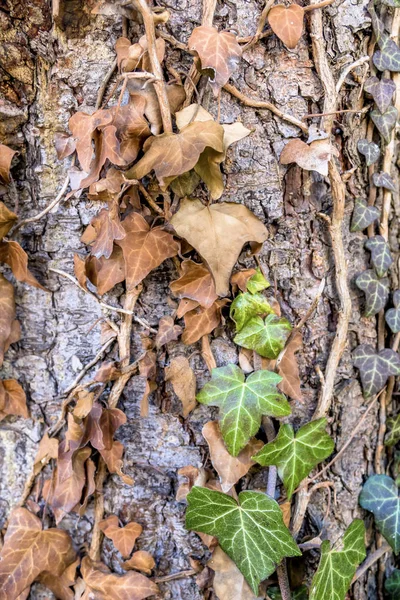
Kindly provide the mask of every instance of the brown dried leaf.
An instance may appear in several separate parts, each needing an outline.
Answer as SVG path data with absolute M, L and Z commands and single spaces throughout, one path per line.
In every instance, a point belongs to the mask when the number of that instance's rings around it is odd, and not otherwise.
M 277 36 L 287 47 L 291 49 L 295 48 L 302 35 L 304 19 L 304 9 L 300 6 L 296 4 L 291 4 L 288 8 L 283 5 L 273 6 L 268 14 L 268 21 L 272 30 Z
M 111 515 L 99 522 L 99 527 L 106 537 L 112 540 L 114 545 L 124 558 L 129 557 L 135 544 L 136 540 L 142 533 L 142 526 L 136 522 L 131 522 L 120 528 L 118 517 L 115 515 Z
M 329 140 L 317 140 L 308 145 L 297 138 L 288 142 L 282 152 L 280 158 L 280 163 L 286 165 L 294 162 L 303 169 L 316 171 L 322 175 L 328 176 L 328 164 L 334 154 L 337 156 L 337 151 L 332 145 Z
M 114 441 L 111 450 L 104 449 L 99 452 L 106 463 L 109 472 L 118 474 L 124 483 L 128 485 L 133 485 L 134 481 L 132 478 L 126 475 L 122 472 L 122 468 L 123 464 L 122 457 L 124 451 L 124 447 L 122 443 L 118 441 Z
M 0 202 L 0 240 L 8 234 L 14 223 L 18 220 L 18 216 L 13 212 L 7 208 L 3 202 Z
M 76 146 L 79 161 L 84 171 L 89 172 L 93 155 L 93 149 L 92 142 L 95 131 L 108 125 L 112 122 L 113 116 L 110 110 L 97 110 L 92 116 L 83 112 L 77 112 L 69 119 L 69 127 L 74 137 L 77 141 Z
M 101 170 L 106 161 L 108 160 L 112 163 L 119 166 L 125 166 L 125 162 L 120 155 L 120 143 L 116 135 L 117 131 L 115 125 L 109 125 L 99 132 L 98 130 L 94 136 L 95 144 L 95 157 L 91 164 L 88 176 L 82 180 L 80 184 L 82 188 L 88 187 L 99 179 Z
M 69 535 L 64 531 L 53 528 L 42 531 L 42 525 L 40 519 L 24 508 L 16 508 L 10 515 L 8 526 L 0 556 L 0 587 L 3 598 L 11 600 L 16 599 L 42 573 L 48 571 L 59 577 L 75 559 L 75 555 Z
M 91 449 L 87 447 L 75 451 L 72 460 L 72 475 L 66 479 L 61 481 L 58 472 L 56 482 L 51 501 L 51 506 L 56 518 L 57 525 L 80 501 L 86 481 L 86 476 L 85 463 L 91 454 Z
M 121 370 L 114 361 L 107 361 L 102 363 L 100 367 L 95 374 L 94 381 L 106 383 L 118 379 L 121 375 Z
M 10 379 L 6 379 L 4 380 L 0 380 L 0 406 L 2 406 L 0 413 L 0 421 L 9 415 L 14 415 L 21 416 L 25 418 L 30 418 L 26 404 L 26 396 L 24 390 L 16 380 Z
M 205 206 L 197 199 L 183 199 L 180 208 L 170 221 L 179 236 L 187 240 L 199 253 L 208 265 L 215 281 L 216 293 L 223 296 L 229 293 L 229 281 L 232 269 L 235 264 L 244 244 L 249 241 L 264 242 L 268 236 L 268 231 L 261 221 L 248 209 L 244 205 L 224 202 Z
M 226 84 L 232 74 L 238 66 L 242 53 L 241 47 L 238 43 L 235 35 L 228 31 L 224 31 L 218 32 L 217 28 L 206 26 L 201 26 L 194 29 L 188 41 L 189 50 L 197 54 L 201 62 L 200 69 L 210 75 L 210 83 L 215 96 L 217 96 L 222 87 Z
M 95 257 L 88 257 L 86 260 L 86 275 L 90 282 L 97 287 L 97 291 L 100 296 L 111 290 L 116 285 L 125 280 L 125 262 L 122 250 L 117 246 L 115 246 L 111 255 L 107 260 L 104 256 L 99 259 Z
M 74 594 L 70 587 L 75 583 L 76 577 L 76 570 L 80 563 L 79 558 L 69 566 L 61 575 L 62 576 L 55 575 L 51 572 L 44 572 L 39 576 L 37 580 L 51 591 L 53 592 L 57 600 L 74 600 Z
M 91 224 L 95 231 L 96 236 L 93 244 L 91 248 L 91 255 L 99 259 L 103 256 L 107 259 L 111 256 L 114 246 L 114 240 L 123 240 L 126 234 L 119 217 L 118 207 L 114 202 L 109 209 L 103 209 L 92 219 Z
M 177 318 L 182 318 L 187 312 L 191 311 L 200 306 L 198 302 L 184 298 L 180 301 L 177 311 Z
M 9 345 L 8 341 L 12 332 L 12 325 L 15 319 L 16 313 L 15 307 L 14 290 L 12 285 L 4 276 L 0 274 L 0 366 L 2 365 L 4 358 L 4 354 Z
M 121 564 L 125 570 L 130 570 L 135 569 L 143 572 L 150 576 L 152 570 L 155 566 L 155 562 L 153 557 L 146 551 L 136 551 L 129 560 Z
M 77 401 L 73 411 L 73 415 L 78 419 L 84 419 L 91 411 L 93 407 L 94 399 L 94 393 L 86 390 L 83 390 L 77 393 Z
M 28 269 L 28 256 L 19 244 L 18 242 L 12 241 L 3 241 L 0 242 L 0 262 L 3 262 L 9 265 L 16 279 L 43 290 L 47 291 L 36 279 Z
M 182 414 L 185 419 L 196 406 L 196 378 L 187 358 L 183 356 L 177 356 L 170 361 L 170 365 L 165 368 L 165 381 L 170 381 L 173 387 L 175 393 L 182 402 L 183 410 Z
M 290 527 L 291 513 L 291 501 L 287 501 L 279 505 L 282 512 L 283 519 L 284 523 L 288 528 Z
M 48 434 L 46 433 L 41 440 L 39 446 L 34 462 L 34 467 L 33 467 L 35 475 L 36 475 L 41 471 L 43 467 L 49 463 L 51 459 L 58 459 L 58 449 L 59 443 L 56 438 L 49 438 Z
M 232 286 L 236 286 L 243 292 L 247 292 L 247 283 L 251 277 L 257 273 L 256 269 L 252 268 L 235 272 L 231 277 L 230 281 Z
M 113 124 L 116 128 L 118 137 L 120 141 L 120 154 L 122 159 L 128 164 L 134 161 L 137 157 L 139 151 L 145 139 L 151 135 L 147 120 L 143 117 L 146 106 L 146 102 L 145 98 L 138 96 L 135 101 L 123 106 L 119 106 L 118 113 L 115 107 L 113 113 L 114 115 Z M 157 38 L 160 40 L 163 38 Z
M 233 561 L 224 553 L 222 549 L 218 546 L 214 551 L 210 559 L 207 564 L 215 573 L 213 583 L 214 590 L 217 595 L 219 600 L 258 600 L 245 580 L 244 577 Z
M 73 510 L 78 513 L 81 517 L 85 514 L 88 502 L 90 497 L 95 493 L 96 489 L 95 478 L 96 468 L 95 464 L 90 457 L 86 462 L 85 465 L 86 480 L 82 495 L 80 504 L 76 505 Z
M 12 159 L 16 152 L 7 146 L 0 143 L 0 182 L 7 184 L 10 182 L 10 170 Z
M 181 263 L 182 274 L 180 278 L 170 283 L 170 288 L 173 294 L 179 298 L 188 298 L 197 302 L 202 306 L 209 309 L 218 297 L 215 291 L 215 286 L 214 281 L 208 269 L 201 264 L 196 263 L 190 260 L 186 260 Z
M 65 134 L 55 134 L 55 147 L 58 159 L 62 160 L 72 154 L 76 149 L 76 143 L 74 138 Z
M 173 317 L 169 316 L 165 316 L 160 319 L 158 331 L 155 340 L 157 349 L 168 343 L 177 339 L 181 334 L 183 330 L 179 325 L 175 325 Z
M 143 87 L 142 82 L 137 79 L 130 79 L 127 86 L 130 93 L 130 102 L 136 103 L 139 96 L 146 100 L 145 113 L 144 113 L 150 124 L 150 128 L 153 135 L 158 135 L 162 130 L 162 121 L 161 114 L 156 92 L 153 83 L 148 83 Z M 166 88 L 171 113 L 174 114 L 177 109 L 181 106 L 186 97 L 186 94 L 183 86 L 178 84 L 168 84 Z
M 198 308 L 186 313 L 184 317 L 185 325 L 185 330 L 182 336 L 182 341 L 187 345 L 193 344 L 205 335 L 210 333 L 220 324 L 221 318 L 221 309 L 227 302 L 227 300 L 217 300 L 210 308 L 206 309 L 202 308 Z
M 107 202 L 115 201 L 115 196 L 119 194 L 121 190 L 121 187 L 124 183 L 125 179 L 122 171 L 118 170 L 114 167 L 112 167 L 107 170 L 106 177 L 92 184 L 89 189 L 88 198 L 92 200 L 99 200 Z
M 179 250 L 179 243 L 174 240 L 173 236 L 165 231 L 160 227 L 150 228 L 145 219 L 139 213 L 131 213 L 123 220 L 122 225 L 126 233 L 126 238 L 117 242 L 122 249 L 124 256 L 126 268 L 126 277 L 127 289 L 131 290 L 139 284 L 150 272 L 161 264 L 165 259 L 176 255 Z
M 203 437 L 205 438 L 209 447 L 211 461 L 220 478 L 222 491 L 226 493 L 244 476 L 255 463 L 250 458 L 264 446 L 263 442 L 254 438 L 250 441 L 237 457 L 231 456 L 225 446 L 218 423 L 214 421 L 210 421 L 203 426 L 202 433 Z
M 301 332 L 296 331 L 291 338 L 288 345 L 285 348 L 282 356 L 277 365 L 277 372 L 283 379 L 278 385 L 279 389 L 285 394 L 293 399 L 301 401 L 303 400 L 300 384 L 301 384 L 298 365 L 295 353 L 303 347 Z

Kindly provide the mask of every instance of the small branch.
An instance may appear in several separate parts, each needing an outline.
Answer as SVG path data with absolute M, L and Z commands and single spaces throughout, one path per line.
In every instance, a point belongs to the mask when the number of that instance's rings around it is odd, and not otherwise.
M 181 572 L 168 575 L 167 576 L 157 577 L 153 579 L 154 583 L 158 584 L 180 579 L 191 577 L 198 574 L 197 570 L 191 569 L 189 570 L 183 571 Z
M 317 9 L 321 9 L 332 4 L 336 0 L 324 0 L 319 3 L 313 4 L 311 4 L 303 8 L 303 9 L 305 12 L 310 11 Z
M 357 570 L 353 578 L 352 583 L 353 584 L 367 571 L 371 568 L 371 566 L 381 558 L 384 554 L 388 553 L 392 553 L 391 547 L 385 541 L 381 547 L 367 557 L 365 561 L 360 566 Z
M 362 57 L 346 67 L 344 69 L 342 72 L 336 85 L 336 92 L 338 95 L 349 73 L 356 68 L 367 62 L 369 62 L 370 58 L 369 55 Z
M 71 385 L 62 393 L 62 397 L 63 396 L 70 394 L 75 388 L 89 370 L 96 365 L 98 361 L 102 358 L 103 355 L 112 344 L 115 340 L 115 338 L 112 338 L 106 342 L 99 351 L 93 359 L 88 363 L 85 366 L 80 372 Z
M 367 106 L 362 109 L 349 109 L 337 110 L 330 113 L 318 113 L 308 114 L 303 117 L 303 120 L 316 117 L 321 117 L 339 114 L 348 113 L 365 113 L 369 111 L 370 107 L 371 106 Z
M 105 75 L 101 85 L 98 91 L 95 107 L 97 111 L 101 106 L 105 92 L 107 88 L 109 82 L 118 64 L 118 60 L 116 57 L 109 69 Z

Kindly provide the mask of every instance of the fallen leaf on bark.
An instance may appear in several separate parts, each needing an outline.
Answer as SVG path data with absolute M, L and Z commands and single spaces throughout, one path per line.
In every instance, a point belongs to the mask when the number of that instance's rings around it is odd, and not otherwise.
M 114 473 L 118 474 L 122 481 L 127 485 L 133 485 L 134 481 L 131 477 L 123 473 L 122 470 L 123 465 L 122 456 L 124 452 L 124 447 L 122 443 L 118 441 L 114 441 L 111 449 L 109 450 L 104 449 L 99 451 L 105 462 L 110 473 Z
M 282 376 L 282 381 L 278 384 L 278 388 L 285 394 L 293 399 L 301 401 L 303 400 L 301 389 L 301 384 L 298 365 L 295 353 L 301 349 L 303 345 L 301 333 L 297 330 L 290 339 L 278 364 L 277 370 L 278 374 Z
M 183 298 L 180 302 L 177 311 L 177 318 L 181 318 L 187 313 L 191 311 L 200 306 L 198 302 L 189 299 Z
M 296 138 L 288 142 L 282 152 L 280 158 L 280 163 L 286 165 L 294 162 L 303 169 L 316 171 L 322 175 L 328 176 L 328 164 L 332 157 L 338 155 L 337 151 L 329 141 L 325 140 L 317 140 L 308 145 L 302 141 Z
M 124 280 L 126 275 L 125 270 L 125 262 L 123 253 L 120 247 L 114 246 L 113 252 L 109 258 L 102 257 L 98 259 L 95 257 L 88 257 L 85 262 L 86 275 L 90 282 L 97 287 L 97 291 L 99 295 L 103 295 L 112 289 L 116 285 Z
M 292 4 L 288 7 L 280 5 L 272 7 L 268 15 L 268 21 L 272 30 L 277 36 L 287 47 L 291 49 L 295 48 L 302 35 L 304 19 L 304 9 L 300 6 L 296 4 Z
M 76 149 L 76 143 L 73 137 L 65 134 L 56 134 L 55 139 L 55 147 L 58 159 L 62 160 L 72 154 Z
M 130 94 L 130 102 L 136 103 L 138 97 L 144 98 L 146 102 L 145 115 L 150 124 L 150 128 L 153 135 L 157 135 L 161 133 L 162 129 L 162 119 L 157 95 L 155 91 L 154 84 L 148 83 L 143 87 L 141 81 L 132 79 L 128 81 L 127 87 Z M 186 97 L 186 94 L 183 86 L 178 84 L 169 84 L 166 87 L 170 110 L 172 114 L 181 106 Z
M 74 600 L 74 593 L 70 588 L 74 585 L 76 578 L 76 570 L 80 563 L 79 558 L 69 566 L 67 568 L 61 575 L 55 575 L 51 572 L 45 572 L 40 575 L 37 580 L 51 591 L 58 600 Z
M 111 111 L 107 110 L 98 110 L 92 115 L 82 112 L 77 112 L 69 119 L 69 127 L 76 141 L 76 148 L 79 161 L 84 171 L 89 172 L 93 154 L 93 149 L 92 142 L 95 130 L 105 127 L 111 123 L 113 118 Z
M 106 383 L 110 381 L 113 381 L 117 379 L 121 376 L 121 370 L 114 361 L 105 361 L 100 367 L 95 374 L 94 381 Z
M 257 600 L 250 587 L 242 574 L 235 564 L 219 546 L 213 552 L 211 558 L 206 565 L 214 571 L 213 589 L 219 600 Z
M 170 365 L 165 368 L 165 381 L 170 381 L 175 393 L 182 402 L 183 410 L 182 414 L 185 419 L 196 406 L 196 377 L 193 370 L 190 366 L 188 359 L 183 356 L 178 356 L 170 360 Z
M 99 522 L 99 527 L 106 537 L 112 540 L 115 547 L 121 554 L 123 558 L 129 557 L 135 544 L 136 540 L 142 533 L 142 526 L 136 522 L 131 522 L 120 528 L 118 517 L 115 515 L 111 515 Z
M 52 495 L 51 506 L 56 518 L 57 524 L 78 504 L 81 498 L 86 479 L 85 463 L 91 454 L 91 449 L 87 447 L 77 450 L 74 454 L 72 460 L 72 475 L 61 482 L 57 472 L 56 484 Z
M 247 292 L 247 283 L 252 276 L 256 274 L 256 269 L 252 268 L 235 272 L 231 277 L 230 281 L 232 286 L 236 286 L 243 292 Z
M 220 324 L 221 318 L 221 309 L 227 302 L 227 300 L 217 300 L 211 307 L 207 309 L 199 307 L 185 314 L 184 318 L 185 326 L 185 330 L 182 336 L 183 343 L 187 345 L 193 344 L 205 335 L 210 333 Z
M 175 325 L 173 317 L 169 316 L 165 316 L 160 319 L 158 331 L 155 340 L 157 348 L 160 348 L 164 345 L 168 343 L 177 339 L 181 334 L 183 330 L 179 325 Z
M 138 67 L 142 53 L 143 53 L 143 49 L 138 43 L 132 44 L 130 40 L 126 37 L 118 38 L 115 44 L 115 49 L 117 56 L 117 63 L 119 68 L 121 72 L 130 72 L 134 70 Z
M 209 270 L 202 265 L 190 260 L 186 260 L 181 263 L 182 274 L 180 278 L 170 283 L 170 288 L 173 294 L 179 298 L 187 298 L 198 302 L 202 307 L 209 308 L 216 301 L 218 297 L 215 291 L 215 284 Z
M 205 206 L 197 199 L 184 199 L 177 213 L 171 218 L 171 223 L 178 235 L 187 240 L 199 253 L 208 265 L 214 278 L 217 294 L 224 296 L 229 292 L 229 281 L 232 269 L 237 260 L 244 244 L 249 241 L 264 242 L 268 236 L 268 231 L 261 221 L 248 209 L 244 205 L 224 202 Z
M 10 170 L 12 159 L 16 152 L 7 146 L 0 143 L 0 182 L 7 184 L 10 182 Z
M 28 410 L 26 404 L 26 396 L 24 390 L 16 380 L 10 379 L 3 380 L 0 380 L 0 421 L 9 415 L 14 415 L 29 418 Z
M 136 551 L 129 560 L 122 563 L 123 568 L 126 570 L 130 570 L 135 569 L 143 572 L 150 576 L 152 570 L 155 566 L 155 562 L 152 556 L 146 551 Z
M 78 504 L 72 509 L 81 517 L 85 514 L 88 502 L 90 497 L 94 494 L 96 490 L 95 477 L 96 470 L 96 466 L 92 459 L 89 457 L 85 463 L 85 471 L 86 479 L 84 489 L 83 487 L 82 497 L 79 504 Z
M 14 289 L 12 285 L 4 276 L 0 274 L 0 367 L 2 364 L 4 359 L 4 355 L 9 345 L 9 339 L 12 332 L 12 325 L 15 319 L 16 313 L 15 306 Z
M 203 486 L 206 484 L 208 477 L 207 471 L 203 468 L 200 469 L 193 466 L 189 465 L 184 467 L 183 467 L 178 470 L 178 475 L 187 478 L 188 482 L 185 482 L 180 485 L 177 491 L 176 498 L 177 502 L 182 502 L 186 501 L 186 497 L 194 485 L 199 486 Z
M 0 261 L 9 265 L 14 275 L 17 280 L 28 284 L 43 290 L 47 291 L 36 279 L 28 269 L 28 256 L 18 243 L 14 241 L 2 241 L 0 244 Z
M 107 170 L 106 176 L 98 181 L 91 184 L 89 189 L 88 198 L 92 200 L 99 200 L 107 202 L 115 200 L 115 196 L 119 194 L 121 190 L 121 186 L 123 185 L 125 180 L 124 177 L 123 172 L 112 167 Z
M 96 237 L 91 249 L 91 254 L 99 259 L 103 256 L 107 259 L 111 256 L 114 246 L 114 241 L 121 240 L 127 235 L 120 221 L 118 207 L 114 202 L 107 211 L 107 209 L 103 209 L 92 219 L 91 224 L 96 233 Z
M 49 438 L 48 434 L 46 433 L 41 440 L 39 446 L 34 462 L 34 470 L 35 476 L 42 470 L 43 466 L 47 465 L 51 459 L 58 459 L 58 447 L 59 443 L 56 438 Z
M 3 202 L 0 202 L 0 240 L 8 234 L 14 223 L 18 220 L 18 216 L 13 212 L 7 208 Z

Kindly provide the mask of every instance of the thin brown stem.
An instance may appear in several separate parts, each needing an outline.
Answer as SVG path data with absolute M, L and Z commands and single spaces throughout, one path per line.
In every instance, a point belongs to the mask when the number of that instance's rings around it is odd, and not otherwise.
M 286 559 L 284 558 L 281 563 L 277 568 L 276 572 L 277 572 L 279 586 L 281 594 L 282 600 L 291 600 L 291 594 L 289 580 L 288 576 Z
M 336 0 L 324 0 L 320 2 L 319 3 L 311 4 L 303 8 L 305 12 L 309 11 L 312 11 L 317 9 L 321 9 L 332 4 Z

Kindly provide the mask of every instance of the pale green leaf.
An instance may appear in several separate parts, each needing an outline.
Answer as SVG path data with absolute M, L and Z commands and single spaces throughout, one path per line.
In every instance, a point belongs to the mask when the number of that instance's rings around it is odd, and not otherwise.
M 367 318 L 376 314 L 385 307 L 389 294 L 389 280 L 387 277 L 379 278 L 374 270 L 370 269 L 361 273 L 357 278 L 355 282 L 358 288 L 364 291 L 366 297 L 364 314 Z
M 266 279 L 258 267 L 255 274 L 248 280 L 247 285 L 247 290 L 252 294 L 254 294 L 270 287 L 270 283 Z
M 398 496 L 398 489 L 396 483 L 388 475 L 374 475 L 368 479 L 363 488 L 359 498 L 360 505 L 365 509 L 373 513 L 377 527 L 392 548 L 395 554 L 400 553 L 400 500 Z
M 354 208 L 351 224 L 350 230 L 353 232 L 361 231 L 365 229 L 376 220 L 380 217 L 380 212 L 378 208 L 373 206 L 369 206 L 366 201 L 362 198 L 356 198 Z
M 254 317 L 267 315 L 273 313 L 273 310 L 266 298 L 262 294 L 246 292 L 244 293 L 239 293 L 238 295 L 231 304 L 230 313 L 231 318 L 235 321 L 236 327 L 236 331 L 239 332 L 249 320 Z
M 284 347 L 289 336 L 292 328 L 288 320 L 277 316 L 273 314 L 269 314 L 264 321 L 261 317 L 255 317 L 249 320 L 235 337 L 234 342 L 242 347 L 253 350 L 265 358 L 276 359 Z
M 387 419 L 387 427 L 388 431 L 385 438 L 385 446 L 393 446 L 397 444 L 400 440 L 400 414 L 395 417 L 396 418 L 391 418 Z

